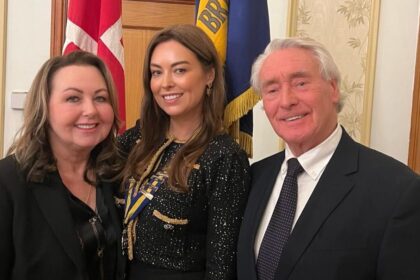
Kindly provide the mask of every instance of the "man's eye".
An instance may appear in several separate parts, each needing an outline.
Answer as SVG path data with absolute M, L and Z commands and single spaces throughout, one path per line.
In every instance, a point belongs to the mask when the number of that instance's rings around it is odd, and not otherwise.
M 271 88 L 267 88 L 264 92 L 266 93 L 264 94 L 272 95 L 277 93 L 278 89 L 279 88 L 274 88 L 275 87 Z
M 295 83 L 295 87 L 301 88 L 306 86 L 308 84 L 307 81 L 299 81 Z

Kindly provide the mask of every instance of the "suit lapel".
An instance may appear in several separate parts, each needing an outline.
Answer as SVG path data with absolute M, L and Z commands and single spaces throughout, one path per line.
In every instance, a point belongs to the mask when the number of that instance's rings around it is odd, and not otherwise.
M 46 182 L 41 184 L 37 183 L 31 183 L 31 187 L 36 200 L 47 222 L 50 226 L 57 239 L 63 247 L 66 253 L 75 264 L 79 271 L 83 272 L 84 266 L 83 257 L 79 241 L 77 239 L 74 226 L 73 219 L 71 215 L 61 181 L 58 175 L 54 175 L 46 179 Z
M 296 224 L 294 229 L 284 250 L 277 270 L 275 279 L 288 279 L 289 275 L 300 258 L 312 241 L 325 221 L 329 216 L 343 200 L 353 187 L 353 183 L 346 175 L 356 172 L 357 168 L 358 154 L 358 146 L 343 129 L 343 135 L 337 148 L 327 166 Z
M 256 210 L 254 211 L 254 215 L 251 219 L 254 221 L 261 221 L 266 208 L 266 206 L 271 195 L 272 190 L 274 187 L 282 163 L 284 159 L 284 152 L 277 154 L 274 157 L 270 159 L 258 168 L 261 170 L 251 172 L 254 174 L 262 174 L 256 179 L 259 180 L 254 182 L 254 177 L 252 182 L 253 186 L 253 192 L 254 196 L 250 199 L 254 200 Z M 253 222 L 252 233 L 254 237 L 253 243 L 255 241 L 255 237 L 259 227 L 259 223 Z M 257 190 L 254 189 L 257 188 Z
M 251 269 L 248 277 L 255 276 L 249 279 L 256 279 L 256 275 L 255 260 L 256 258 L 254 250 L 255 238 L 268 201 L 277 178 L 282 163 L 284 159 L 284 152 L 274 155 L 264 160 L 253 165 L 251 170 L 252 176 L 252 188 L 243 222 L 246 226 L 242 227 L 244 239 L 243 245 L 244 250 L 243 255 L 248 265 L 247 269 Z

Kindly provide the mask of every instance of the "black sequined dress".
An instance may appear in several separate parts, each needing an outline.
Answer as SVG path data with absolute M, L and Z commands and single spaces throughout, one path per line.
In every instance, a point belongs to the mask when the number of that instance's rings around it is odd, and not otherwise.
M 195 165 L 188 179 L 189 192 L 185 193 L 176 192 L 164 184 L 156 193 L 154 198 L 140 213 L 136 226 L 136 236 L 134 248 L 134 260 L 129 263 L 128 279 L 155 280 L 194 279 L 210 279 L 219 280 L 236 279 L 236 249 L 237 239 L 250 185 L 249 164 L 245 152 L 234 142 L 230 136 L 223 134 L 214 138 Z M 130 150 L 140 135 L 138 128 L 132 128 L 119 138 L 120 143 L 126 151 Z M 165 165 L 183 144 L 173 142 L 164 150 L 159 169 Z

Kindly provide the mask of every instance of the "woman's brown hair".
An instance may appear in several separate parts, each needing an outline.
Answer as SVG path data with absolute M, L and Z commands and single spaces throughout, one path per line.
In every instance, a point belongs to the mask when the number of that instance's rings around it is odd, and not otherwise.
M 56 72 L 65 67 L 73 65 L 86 66 L 93 66 L 98 70 L 104 79 L 108 90 L 110 103 L 114 112 L 114 121 L 110 132 L 108 136 L 92 150 L 84 175 L 84 179 L 91 184 L 95 184 L 97 179 L 106 180 L 115 179 L 121 169 L 117 150 L 116 140 L 116 136 L 119 126 L 118 108 L 116 92 L 111 75 L 104 63 L 101 59 L 90 53 L 82 51 L 76 51 L 67 55 L 54 57 L 45 62 L 37 73 L 26 98 L 24 110 L 23 122 L 22 126 L 16 135 L 13 143 L 9 149 L 8 154 L 14 153 L 16 159 L 21 168 L 25 171 L 27 181 L 42 182 L 46 174 L 56 170 L 55 158 L 50 146 L 48 136 L 49 127 L 48 118 L 49 113 L 48 108 L 48 104 L 51 94 L 52 81 Z M 93 176 L 88 176 L 88 174 L 93 174 Z
M 225 104 L 225 96 L 223 72 L 221 64 L 216 50 L 213 43 L 201 29 L 192 25 L 174 25 L 159 32 L 153 37 L 148 47 L 144 62 L 143 71 L 143 84 L 145 93 L 143 98 L 141 120 L 140 118 L 141 134 L 141 140 L 135 147 L 129 157 L 124 174 L 124 178 L 127 179 L 134 175 L 140 176 L 147 166 L 153 156 L 165 140 L 168 132 L 170 118 L 158 105 L 154 99 L 150 84 L 151 78 L 150 63 L 151 57 L 156 47 L 161 43 L 173 40 L 181 44 L 194 53 L 206 73 L 214 70 L 215 75 L 210 94 L 204 94 L 203 111 L 203 122 L 200 130 L 195 136 L 182 146 L 170 162 L 168 170 L 168 175 L 169 185 L 179 191 L 188 191 L 187 180 L 189 175 L 194 164 L 207 147 L 210 141 L 217 135 L 223 131 L 223 112 Z M 203 91 L 207 90 L 203 87 Z

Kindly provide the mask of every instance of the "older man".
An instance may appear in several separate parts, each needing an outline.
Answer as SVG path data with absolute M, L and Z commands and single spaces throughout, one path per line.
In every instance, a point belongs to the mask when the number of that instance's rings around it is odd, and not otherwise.
M 254 88 L 261 93 L 265 112 L 274 130 L 286 143 L 285 150 L 252 165 L 252 190 L 243 222 L 238 245 L 238 280 L 269 280 L 273 279 L 314 280 L 420 279 L 420 177 L 403 164 L 383 154 L 356 143 L 337 122 L 337 114 L 341 108 L 339 87 L 340 74 L 329 52 L 321 45 L 312 39 L 289 39 L 272 41 L 253 65 L 252 82 Z

